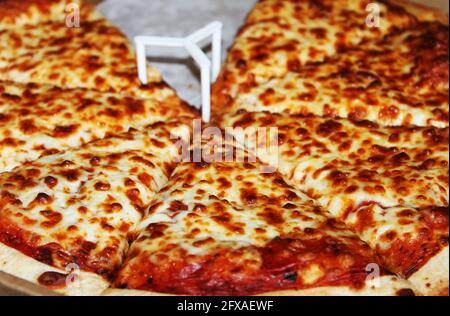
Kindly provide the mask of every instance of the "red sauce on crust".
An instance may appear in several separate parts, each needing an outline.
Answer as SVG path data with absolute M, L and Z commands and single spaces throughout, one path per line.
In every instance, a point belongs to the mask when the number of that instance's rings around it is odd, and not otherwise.
M 414 239 L 409 240 L 399 239 L 395 240 L 395 235 L 394 240 L 391 245 L 387 250 L 382 250 L 378 249 L 378 253 L 383 259 L 385 266 L 396 272 L 405 278 L 408 278 L 423 267 L 430 259 L 441 251 L 448 243 L 448 237 L 440 240 L 440 242 L 435 239 L 431 231 L 426 230 L 417 235 Z
M 79 240 L 75 246 L 74 244 L 72 249 L 65 249 L 57 243 L 42 244 L 42 240 L 40 236 L 31 232 L 27 231 L 16 226 L 4 217 L 0 219 L 0 242 L 23 253 L 24 254 L 37 260 L 45 264 L 58 268 L 63 269 L 70 264 L 77 264 L 82 270 L 97 273 L 109 279 L 117 269 L 117 265 L 111 258 L 111 252 L 117 252 L 117 249 L 104 248 L 99 254 L 94 255 L 90 253 L 96 248 L 96 245 L 84 240 Z
M 347 286 L 357 289 L 363 287 L 367 276 L 366 268 L 369 263 L 374 261 L 371 250 L 362 247 L 359 242 L 342 244 L 332 238 L 326 237 L 316 240 L 275 239 L 262 248 L 249 247 L 236 250 L 222 249 L 210 254 L 200 256 L 180 255 L 177 260 L 160 261 L 156 264 L 143 255 L 136 258 L 120 273 L 116 283 L 117 287 L 176 294 L 203 295 L 250 295 L 285 290 L 298 290 L 311 287 L 328 286 Z M 305 281 L 311 264 L 318 264 L 324 272 L 312 282 Z M 245 253 L 249 253 L 261 262 L 256 267 L 250 262 L 240 260 Z

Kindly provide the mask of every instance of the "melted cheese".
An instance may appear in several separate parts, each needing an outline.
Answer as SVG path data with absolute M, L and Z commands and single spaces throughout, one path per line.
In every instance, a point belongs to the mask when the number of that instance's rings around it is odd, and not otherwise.
M 0 30 L 0 80 L 9 80 L 24 83 L 30 83 L 49 84 L 66 88 L 82 88 L 98 90 L 104 92 L 118 92 L 129 95 L 144 98 L 152 98 L 160 101 L 174 96 L 175 92 L 162 81 L 160 73 L 155 69 L 149 67 L 148 72 L 149 85 L 141 85 L 137 76 L 137 69 L 134 49 L 124 34 L 103 18 L 84 21 L 79 28 L 67 28 L 64 22 L 47 22 L 40 25 L 27 25 L 23 27 Z
M 155 290 L 157 281 L 164 292 L 199 293 L 200 289 L 178 287 L 178 282 L 203 276 L 198 282 L 207 294 L 254 293 L 279 289 L 294 289 L 340 283 L 361 286 L 366 265 L 378 260 L 366 242 L 383 257 L 384 266 L 406 277 L 448 240 L 448 212 L 429 206 L 448 206 L 448 128 L 382 128 L 372 123 L 266 114 L 240 114 L 223 119 L 224 126 L 276 126 L 281 130 L 279 156 L 273 159 L 274 148 L 256 152 L 261 160 L 269 164 L 280 160 L 279 172 L 263 173 L 267 166 L 257 161 L 242 163 L 180 163 L 170 178 L 180 151 L 168 134 L 178 129 L 185 138 L 189 132 L 178 122 L 145 125 L 184 115 L 195 116 L 163 81 L 157 71 L 149 67 L 150 84 L 142 87 L 137 79 L 134 52 L 124 35 L 86 4 L 82 6 L 82 28 L 67 28 L 64 23 L 66 0 L 0 1 L 0 79 L 33 84 L 23 85 L 0 81 L 0 171 L 24 164 L 10 172 L 0 174 L 0 241 L 58 269 L 75 262 L 83 269 L 110 276 L 121 266 L 116 284 L 124 287 Z M 368 28 L 366 22 L 368 0 L 283 1 L 261 0 L 251 13 L 232 50 L 213 96 L 218 107 L 232 102 L 232 110 L 267 111 L 373 120 L 384 125 L 414 124 L 447 127 L 448 119 L 448 50 L 445 46 L 445 29 L 438 25 L 427 25 L 378 41 L 393 30 L 416 26 L 417 20 L 400 8 L 382 2 L 381 28 Z M 142 129 L 91 143 L 85 143 L 135 128 Z M 329 218 L 339 218 L 346 227 Z M 133 239 L 130 251 L 127 241 Z
M 448 244 L 448 206 L 443 208 L 431 207 L 419 209 L 397 206 L 399 207 L 383 208 L 375 204 L 371 204 L 366 206 L 363 206 L 356 211 L 349 214 L 345 221 L 347 225 L 355 230 L 362 240 L 366 242 L 381 255 L 387 267 L 391 270 L 406 278 L 437 252 Z
M 175 231 L 185 236 L 185 240 L 177 244 L 186 246 L 189 251 L 206 253 L 211 250 L 208 246 L 217 247 L 217 243 L 232 244 L 238 248 L 246 245 L 263 246 L 269 241 L 281 235 L 287 235 L 289 231 L 302 230 L 308 227 L 312 228 L 326 220 L 315 209 L 315 205 L 313 201 L 287 184 L 279 174 L 262 174 L 259 163 L 238 163 L 214 162 L 210 164 L 209 163 L 183 163 L 178 166 L 171 177 L 170 183 L 159 193 L 157 201 L 151 209 L 147 218 L 139 225 L 145 236 L 145 228 L 150 224 L 168 222 Z M 196 248 L 194 244 L 209 237 L 217 242 Z M 280 212 L 279 208 L 287 205 L 297 210 Z M 170 235 L 165 234 L 163 238 L 169 241 L 173 240 Z M 303 214 L 295 219 L 294 213 Z M 198 235 L 194 233 L 197 229 L 201 232 Z
M 217 109 L 222 109 L 226 102 L 257 84 L 262 84 L 272 79 L 284 77 L 289 71 L 301 69 L 304 64 L 314 62 L 322 62 L 327 57 L 334 56 L 346 47 L 353 47 L 368 39 L 380 39 L 395 28 L 408 28 L 416 24 L 415 18 L 403 10 L 385 3 L 379 3 L 380 10 L 383 15 L 380 27 L 371 28 L 366 25 L 367 12 L 365 7 L 370 1 L 352 0 L 300 1 L 286 1 L 268 0 L 259 2 L 248 18 L 247 23 L 241 31 L 235 43 L 231 49 L 222 75 L 214 89 L 214 102 Z
M 174 140 L 170 138 L 171 132 L 187 141 L 189 129 L 180 128 L 187 125 L 178 122 L 151 125 L 143 132 L 134 131 L 119 136 L 98 141 L 60 154 L 48 156 L 18 168 L 10 173 L 0 174 L 0 219 L 1 241 L 12 247 L 17 247 L 23 251 L 39 260 L 44 260 L 39 254 L 41 249 L 53 249 L 57 246 L 58 251 L 51 252 L 51 258 L 45 257 L 47 263 L 63 269 L 67 263 L 78 263 L 82 269 L 103 274 L 110 274 L 121 263 L 121 259 L 127 248 L 127 234 L 134 229 L 144 213 L 147 206 L 166 182 L 175 165 L 179 152 Z M 14 230 L 19 230 L 21 234 L 33 236 L 16 245 Z M 31 247 L 33 252 L 27 253 L 25 246 Z
M 390 126 L 410 125 L 448 127 L 449 92 L 448 83 L 448 27 L 432 23 L 422 24 L 414 29 L 401 32 L 375 43 L 366 43 L 324 63 L 308 66 L 282 76 L 271 70 L 265 73 L 276 78 L 242 91 L 238 94 L 231 110 L 266 111 L 281 113 L 350 118 L 358 120 L 368 120 Z M 275 65 L 278 72 L 282 69 L 279 65 Z
M 272 154 L 277 153 L 279 163 L 276 167 L 287 177 L 292 180 L 295 186 L 312 197 L 327 211 L 330 216 L 343 222 L 354 231 L 380 255 L 386 267 L 406 278 L 416 271 L 441 249 L 448 244 L 448 206 L 449 202 L 448 165 L 448 129 L 399 127 L 395 128 L 380 127 L 372 122 L 356 123 L 345 120 L 295 116 L 265 113 L 241 113 L 234 115 L 224 116 L 222 126 L 243 127 L 277 127 L 279 131 L 279 147 L 270 149 L 254 147 L 259 149 L 255 152 L 262 160 L 268 162 L 273 161 Z M 234 133 L 238 142 L 243 143 L 246 133 Z M 257 138 L 247 136 L 246 141 Z
M 261 174 L 259 162 L 242 163 L 238 162 L 179 163 L 166 187 L 160 191 L 157 198 L 149 209 L 148 214 L 138 227 L 139 232 L 129 251 L 129 258 L 119 274 L 117 284 L 133 289 L 144 275 L 148 278 L 171 278 L 173 274 L 188 279 L 196 270 L 209 269 L 204 265 L 204 260 L 213 262 L 216 254 L 221 253 L 236 266 L 245 265 L 243 269 L 235 271 L 226 268 L 225 275 L 235 274 L 234 278 L 249 278 L 256 271 L 267 273 L 264 261 L 259 249 L 263 249 L 273 242 L 283 240 L 297 244 L 302 250 L 298 252 L 297 258 L 289 265 L 297 267 L 298 276 L 306 287 L 312 285 L 326 275 L 327 267 L 335 262 L 345 271 L 357 265 L 357 258 L 362 255 L 367 260 L 375 260 L 364 244 L 359 241 L 354 234 L 337 224 L 331 222 L 309 198 L 285 182 L 279 173 Z M 308 242 L 321 240 L 328 244 L 340 245 L 340 250 L 348 246 L 353 250 L 332 252 L 327 248 L 308 248 Z M 285 262 L 271 268 L 272 278 L 276 278 L 277 271 L 286 271 Z M 145 272 L 151 265 L 159 267 L 160 274 L 154 275 L 150 272 Z M 334 258 L 317 262 L 318 258 L 326 254 Z M 212 279 L 205 286 L 214 291 L 215 287 Z M 178 263 L 184 259 L 188 261 L 187 266 L 182 265 L 178 270 Z M 264 289 L 271 281 L 266 279 L 266 284 L 259 284 Z M 189 293 L 194 289 L 184 288 L 183 293 Z M 177 271 L 163 271 L 170 266 Z M 164 290 L 170 292 L 171 283 Z M 151 283 L 146 282 L 147 288 L 152 288 Z M 218 266 L 218 275 L 223 273 Z
M 128 131 L 130 128 L 139 129 L 153 123 L 185 115 L 195 117 L 195 113 L 175 97 L 165 103 L 147 99 L 139 99 L 111 93 L 102 93 L 80 89 L 68 90 L 31 84 L 23 85 L 0 81 L 0 171 L 8 171 L 22 163 L 34 160 L 42 155 L 78 146 L 94 140 L 103 138 L 110 135 Z
M 93 6 L 81 0 L 23 0 L 19 1 L 13 0 L 3 0 L 0 4 L 0 29 L 22 27 L 27 25 L 43 23 L 49 21 L 65 21 L 66 17 L 70 12 L 70 5 L 77 4 L 80 10 L 80 20 L 85 21 L 102 17 L 97 11 L 95 11 Z
M 267 163 L 274 160 L 269 156 L 274 153 L 278 154 L 279 170 L 295 182 L 300 189 L 307 193 L 338 218 L 348 210 L 368 202 L 376 202 L 386 207 L 401 205 L 415 207 L 448 205 L 448 129 L 399 127 L 395 128 L 384 128 L 372 123 L 355 123 L 345 120 L 336 120 L 321 118 L 310 118 L 264 113 L 243 113 L 224 117 L 223 126 L 243 127 L 277 127 L 279 131 L 279 148 L 259 148 L 253 143 L 254 148 L 258 148 L 258 156 Z M 240 143 L 243 143 L 245 134 L 234 134 Z M 258 138 L 250 137 L 250 141 Z

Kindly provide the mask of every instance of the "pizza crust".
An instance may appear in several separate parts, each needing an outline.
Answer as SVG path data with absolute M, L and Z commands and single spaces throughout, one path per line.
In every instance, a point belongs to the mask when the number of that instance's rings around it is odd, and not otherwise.
M 255 296 L 388 296 L 411 295 L 415 295 L 409 282 L 394 276 L 384 276 L 380 278 L 380 287 L 374 287 L 368 284 L 363 288 L 359 290 L 343 286 L 332 286 L 322 287 L 300 290 L 295 290 L 277 291 L 259 294 Z M 101 296 L 186 296 L 184 295 L 176 295 L 164 293 L 150 292 L 146 291 L 122 289 L 115 289 L 109 288 Z
M 449 15 L 442 10 L 437 9 L 426 6 L 421 4 L 415 3 L 405 0 L 390 0 L 389 2 L 402 7 L 407 11 L 417 17 L 421 21 L 428 21 L 426 22 L 438 21 L 447 25 L 449 24 Z
M 412 283 L 416 290 L 424 295 L 431 296 L 449 296 L 449 249 L 448 246 L 431 259 L 418 271 L 411 276 L 408 280 Z
M 0 271 L 7 273 L 33 283 L 39 285 L 37 281 L 40 275 L 46 272 L 56 272 L 66 274 L 69 272 L 52 267 L 27 256 L 16 250 L 1 243 L 0 244 Z M 105 289 L 109 287 L 109 283 L 101 277 L 93 273 L 80 271 L 76 273 L 76 281 L 69 286 L 63 289 L 56 290 L 56 292 L 64 295 L 79 296 L 91 296 L 100 295 Z

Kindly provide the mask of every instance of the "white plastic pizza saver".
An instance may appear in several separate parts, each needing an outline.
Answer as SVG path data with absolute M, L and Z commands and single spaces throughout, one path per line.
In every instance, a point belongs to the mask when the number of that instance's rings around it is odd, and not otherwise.
M 205 122 L 209 122 L 211 117 L 211 84 L 215 82 L 220 72 L 222 53 L 222 33 L 223 23 L 215 21 L 185 38 L 178 38 L 151 36 L 139 36 L 135 37 L 137 56 L 138 73 L 140 81 L 144 84 L 148 84 L 147 69 L 147 59 L 146 47 L 151 46 L 175 48 L 185 48 L 194 60 L 199 66 L 201 70 L 202 117 Z M 199 42 L 203 42 L 208 39 L 212 45 L 212 62 L 199 46 Z

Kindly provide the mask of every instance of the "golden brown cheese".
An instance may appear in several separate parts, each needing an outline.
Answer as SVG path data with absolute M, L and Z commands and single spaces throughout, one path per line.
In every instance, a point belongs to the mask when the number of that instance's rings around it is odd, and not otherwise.
M 295 182 L 301 189 L 319 202 L 324 207 L 338 217 L 368 202 L 375 202 L 385 207 L 401 205 L 412 207 L 437 206 L 447 206 L 449 190 L 448 175 L 448 128 L 442 129 L 431 127 L 426 128 L 410 127 L 382 127 L 370 122 L 353 122 L 348 120 L 284 115 L 280 114 L 241 112 L 235 115 L 225 115 L 221 126 L 252 128 L 247 130 L 253 135 L 259 127 L 265 128 L 274 127 L 278 128 L 278 148 L 274 142 L 272 146 L 253 146 L 258 149 L 257 156 L 265 162 L 278 161 L 277 168 Z M 236 129 L 232 131 L 239 142 L 243 144 L 245 134 Z M 272 154 L 279 155 L 277 160 L 270 159 Z M 258 138 L 249 137 L 250 143 Z
M 130 129 L 140 129 L 150 124 L 182 116 L 196 117 L 196 113 L 175 96 L 160 102 L 155 100 L 136 98 L 113 93 L 102 93 L 80 89 L 67 90 L 50 86 L 31 84 L 24 85 L 0 81 L 0 171 L 8 171 L 25 162 L 72 147 L 77 147 L 83 144 L 115 134 L 126 132 Z
M 189 140 L 189 119 L 149 125 L 143 132 L 134 131 L 91 143 L 87 145 L 58 154 L 45 157 L 20 167 L 9 173 L 0 174 L 0 242 L 48 265 L 64 270 L 68 264 L 75 264 L 82 270 L 96 273 L 109 278 L 120 265 L 128 246 L 127 240 L 128 234 L 144 216 L 148 205 L 167 181 L 178 160 L 179 150 L 177 142 Z
M 449 204 L 448 145 L 448 128 L 442 129 L 431 127 L 382 127 L 370 122 L 352 122 L 347 120 L 264 113 L 241 113 L 224 117 L 222 123 L 223 127 L 232 127 L 236 130 L 229 130 L 241 144 L 250 143 L 261 160 L 269 163 L 278 160 L 277 168 L 301 190 L 313 198 L 334 218 L 343 222 L 374 249 L 388 268 L 402 277 L 411 279 L 415 286 L 426 294 L 439 295 L 448 285 L 448 208 Z M 259 146 L 254 141 L 256 128 L 278 127 L 278 148 Z M 443 267 L 437 271 L 432 266 L 439 265 Z M 279 157 L 275 160 L 270 156 L 275 154 Z M 245 129 L 240 132 L 239 127 Z
M 357 48 L 349 50 L 323 63 L 310 65 L 291 71 L 284 76 L 250 88 L 239 93 L 230 110 L 265 111 L 281 113 L 350 118 L 356 120 L 368 120 L 390 126 L 410 125 L 447 127 L 449 116 L 449 72 L 448 27 L 438 23 L 422 23 L 418 27 L 390 35 L 381 41 L 362 44 Z
M 383 261 L 389 269 L 407 278 L 417 272 L 431 258 L 439 253 L 444 247 L 448 247 L 448 237 L 449 233 L 448 224 L 449 212 L 448 207 L 437 207 L 411 208 L 400 206 L 389 208 L 383 208 L 376 204 L 369 204 L 348 215 L 344 222 L 352 229 L 380 255 Z M 441 271 L 445 271 L 444 266 Z
M 66 18 L 72 12 L 73 4 L 77 5 L 80 10 L 80 20 L 84 21 L 100 17 L 99 13 L 95 11 L 93 6 L 81 0 L 0 0 L 0 31 L 3 29 L 13 27 L 21 27 L 28 24 L 36 24 L 48 21 L 56 21 L 65 22 Z
M 202 162 L 187 162 L 179 164 L 169 182 L 149 209 L 147 217 L 140 223 L 136 240 L 132 243 L 126 262 L 119 273 L 115 283 L 117 287 L 165 293 L 199 295 L 245 295 L 272 292 L 278 290 L 295 290 L 325 286 L 345 286 L 356 290 L 363 288 L 367 277 L 366 266 L 378 262 L 370 249 L 353 234 L 341 225 L 329 220 L 310 199 L 285 182 L 280 174 L 275 172 L 262 174 L 263 165 L 258 162 Z M 231 150 L 241 151 L 237 147 Z M 381 268 L 382 276 L 386 272 Z
M 230 52 L 221 76 L 214 88 L 214 104 L 217 109 L 226 109 L 230 102 L 239 94 L 247 91 L 256 85 L 261 85 L 274 78 L 282 78 L 290 71 L 299 71 L 306 63 L 321 62 L 326 58 L 341 52 L 348 47 L 354 47 L 364 41 L 372 39 L 379 40 L 396 29 L 409 28 L 417 23 L 417 19 L 401 8 L 385 2 L 378 2 L 381 14 L 381 20 L 380 27 L 370 27 L 365 23 L 369 14 L 365 7 L 372 1 L 362 0 L 321 0 L 297 1 L 261 0 L 250 14 L 245 26 L 241 30 Z
M 83 88 L 97 90 L 104 92 L 115 92 L 143 98 L 149 98 L 160 100 L 174 96 L 175 92 L 162 80 L 159 72 L 155 68 L 148 67 L 148 85 L 142 85 L 138 79 L 135 52 L 125 35 L 103 18 L 84 21 L 79 28 L 69 28 L 62 22 L 51 21 L 35 25 L 27 25 L 20 27 L 0 30 L 0 80 L 7 80 L 24 83 L 32 83 L 47 84 L 67 88 Z
M 99 19 L 85 21 L 81 27 L 77 28 L 72 28 L 66 27 L 63 23 L 51 21 L 40 23 L 39 26 L 33 25 L 27 25 L 20 27 L 1 30 L 0 33 L 2 39 L 0 56 L 5 59 L 17 57 L 33 50 L 43 49 L 47 46 L 53 46 L 52 50 L 56 50 L 57 46 L 61 47 L 72 48 L 77 47 L 86 52 L 90 49 L 97 49 L 99 53 L 113 53 L 122 47 L 122 51 L 126 57 L 130 58 L 131 56 L 128 50 L 129 43 L 126 37 L 106 20 L 103 18 Z M 108 41 L 109 45 L 102 45 Z

